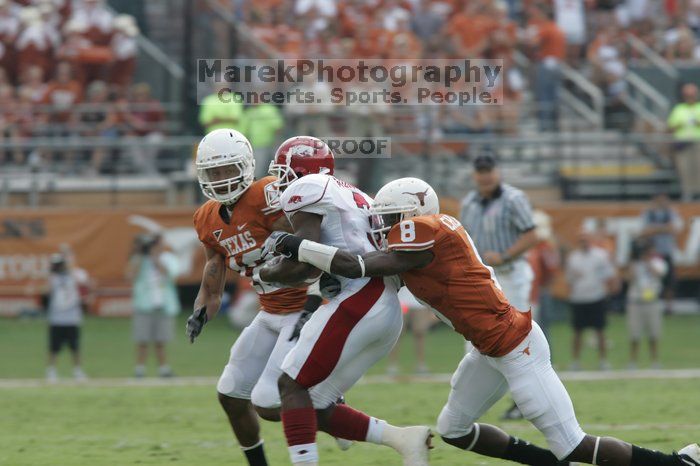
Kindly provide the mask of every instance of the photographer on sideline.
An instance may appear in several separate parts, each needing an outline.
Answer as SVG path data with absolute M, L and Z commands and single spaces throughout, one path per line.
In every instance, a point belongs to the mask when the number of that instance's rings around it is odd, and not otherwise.
M 127 269 L 127 277 L 133 284 L 132 297 L 134 310 L 133 323 L 133 335 L 136 346 L 136 358 L 135 377 L 140 378 L 145 376 L 145 363 L 149 344 L 153 343 L 159 366 L 159 376 L 170 377 L 174 374 L 167 363 L 165 344 L 173 338 L 174 328 L 174 318 L 180 311 L 180 304 L 175 282 L 178 272 L 177 258 L 170 252 L 166 251 L 161 236 L 157 234 L 137 235 Z
M 65 343 L 71 351 L 74 367 L 73 374 L 75 379 L 81 381 L 87 378 L 81 367 L 80 350 L 80 327 L 82 323 L 82 309 L 83 305 L 80 294 L 80 283 L 78 277 L 74 274 L 69 266 L 67 257 L 62 253 L 52 254 L 50 261 L 50 274 L 48 280 L 47 291 L 48 295 L 47 318 L 49 325 L 49 349 L 47 373 L 47 380 L 51 383 L 57 382 L 58 378 L 56 367 L 56 357 Z

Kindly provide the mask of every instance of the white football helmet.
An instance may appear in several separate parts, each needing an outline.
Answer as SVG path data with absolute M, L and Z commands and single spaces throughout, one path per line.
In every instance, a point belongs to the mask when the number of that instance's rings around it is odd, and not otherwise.
M 254 180 L 255 161 L 251 144 L 244 135 L 234 129 L 217 129 L 207 134 L 201 141 L 198 147 L 195 162 L 199 184 L 204 195 L 210 199 L 229 205 L 235 203 L 246 190 L 250 187 Z
M 429 184 L 418 178 L 407 177 L 398 179 L 388 183 L 379 190 L 374 199 L 371 212 L 379 222 L 372 231 L 383 239 L 386 233 L 398 222 L 418 216 L 439 214 L 439 202 L 437 194 Z

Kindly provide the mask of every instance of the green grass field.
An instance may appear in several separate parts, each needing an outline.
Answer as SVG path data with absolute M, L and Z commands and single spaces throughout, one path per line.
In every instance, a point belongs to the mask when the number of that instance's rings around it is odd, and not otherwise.
M 117 387 L 59 385 L 53 386 L 3 387 L 0 420 L 0 465 L 119 465 L 138 464 L 161 465 L 244 465 L 243 460 L 215 397 L 214 385 L 121 386 Z M 592 433 L 613 435 L 651 447 L 669 450 L 700 440 L 700 384 L 697 379 L 680 380 L 623 380 L 567 383 L 583 428 Z M 447 384 L 405 382 L 398 383 L 361 383 L 347 394 L 349 404 L 396 424 L 433 424 L 449 392 Z M 88 319 L 84 328 L 84 367 L 90 378 L 130 376 L 133 353 L 127 319 Z M 0 379 L 39 378 L 44 376 L 45 328 L 42 321 L 1 321 L 0 326 Z M 235 336 L 222 319 L 209 325 L 195 345 L 189 345 L 183 336 L 171 345 L 172 364 L 178 375 L 217 376 L 227 357 L 229 347 Z M 666 368 L 697 368 L 700 351 L 700 318 L 680 316 L 667 319 L 662 361 Z M 321 460 L 325 466 L 400 465 L 395 453 L 374 445 L 355 445 L 347 452 L 340 452 L 329 438 L 320 433 Z M 431 331 L 428 342 L 429 367 L 436 373 L 451 373 L 462 354 L 462 341 L 445 327 Z M 461 452 L 437 440 L 431 458 L 434 465 L 492 465 L 505 463 Z M 262 423 L 268 456 L 272 465 L 289 464 L 280 424 Z M 617 369 L 625 367 L 627 350 L 622 319 L 613 317 L 609 336 L 613 347 L 610 360 Z M 553 328 L 553 350 L 557 366 L 564 367 L 568 364 L 569 332 L 563 324 Z M 542 436 L 525 422 L 499 423 L 512 433 L 543 444 Z M 412 349 L 409 337 L 402 346 L 402 369 L 412 370 Z M 502 400 L 483 420 L 494 423 L 508 401 Z M 595 368 L 593 349 L 589 349 L 583 365 Z M 68 355 L 64 355 L 59 369 L 69 375 Z M 386 369 L 383 361 L 370 372 L 379 375 Z

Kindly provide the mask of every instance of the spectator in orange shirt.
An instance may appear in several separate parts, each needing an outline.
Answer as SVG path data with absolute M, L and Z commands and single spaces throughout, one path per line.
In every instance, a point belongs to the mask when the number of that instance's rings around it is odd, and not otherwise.
M 447 26 L 447 34 L 449 35 L 451 44 L 458 56 L 463 57 L 482 57 L 489 44 L 489 33 L 493 30 L 494 24 L 493 19 L 484 14 L 486 9 L 482 4 L 475 2 L 467 2 L 464 8 L 461 12 L 454 15 Z
M 532 55 L 537 64 L 535 80 L 535 95 L 538 108 L 539 127 L 541 131 L 556 131 L 558 124 L 558 96 L 561 77 L 559 65 L 566 57 L 566 39 L 564 34 L 552 19 L 552 14 L 541 6 L 535 5 L 528 9 L 528 27 L 526 33 L 526 43 L 530 46 Z
M 71 65 L 67 62 L 59 62 L 56 68 L 56 75 L 55 79 L 49 83 L 44 93 L 41 103 L 50 107 L 48 121 L 50 125 L 55 126 L 52 130 L 52 134 L 58 136 L 66 136 L 71 135 L 75 125 L 74 115 L 71 111 L 75 105 L 81 102 L 82 98 L 82 88 L 79 82 L 73 79 Z

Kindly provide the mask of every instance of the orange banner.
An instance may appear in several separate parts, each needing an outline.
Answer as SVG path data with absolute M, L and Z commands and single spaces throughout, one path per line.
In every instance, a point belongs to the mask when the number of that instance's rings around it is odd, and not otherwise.
M 88 272 L 99 288 L 121 290 L 117 294 L 122 294 L 129 285 L 124 276 L 125 268 L 136 236 L 141 233 L 161 231 L 166 243 L 178 257 L 182 273 L 179 279 L 180 284 L 199 284 L 203 262 L 202 249 L 192 226 L 193 208 L 180 209 L 104 210 L 66 210 L 52 209 L 0 211 L 0 295 L 12 300 L 12 307 L 19 306 L 25 297 L 35 296 L 47 277 L 50 254 L 59 251 L 60 244 L 68 244 L 74 250 L 77 264 Z M 555 235 L 562 244 L 571 245 L 583 223 L 598 222 L 601 230 L 614 244 L 616 260 L 621 265 L 627 262 L 630 243 L 640 229 L 639 215 L 648 203 L 558 203 L 539 207 L 551 215 Z M 683 232 L 679 237 L 676 256 L 680 277 L 700 278 L 700 203 L 677 205 L 684 220 Z M 458 215 L 458 201 L 446 199 L 442 203 L 444 212 Z

